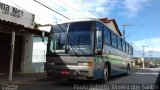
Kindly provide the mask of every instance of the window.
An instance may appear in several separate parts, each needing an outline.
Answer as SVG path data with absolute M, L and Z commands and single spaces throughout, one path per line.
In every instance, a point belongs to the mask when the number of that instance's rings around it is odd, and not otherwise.
M 104 28 L 100 22 L 97 22 L 96 25 L 97 29 L 96 34 L 97 37 L 96 42 L 97 40 L 96 45 L 97 50 L 98 49 L 102 49 L 102 40 L 103 36 L 102 38 Z
M 122 49 L 122 39 L 119 37 L 117 37 L 118 43 L 118 49 Z
M 128 43 L 126 41 L 126 51 L 128 54 Z
M 108 28 L 107 27 L 104 31 L 104 33 L 105 43 L 109 44 L 110 45 L 111 44 L 110 37 L 110 32 Z
M 126 45 L 124 40 L 122 40 L 122 47 L 123 51 L 127 50 L 125 49 Z
M 117 36 L 113 33 L 111 33 L 112 42 L 112 46 L 116 47 L 117 49 Z
M 118 47 L 118 38 L 117 40 L 118 37 L 116 35 L 115 40 L 115 45 L 117 49 Z
M 131 45 L 129 45 L 129 54 L 131 54 Z
M 50 36 L 49 34 L 49 39 L 47 48 L 47 52 L 55 53 L 60 54 L 71 54 L 75 53 L 81 55 L 91 54 L 93 53 L 92 48 L 93 48 L 92 45 L 92 38 L 94 33 L 93 32 L 92 30 L 91 32 L 91 22 L 75 22 L 74 24 L 74 22 L 69 24 L 68 23 L 62 24 L 57 24 L 53 26 L 52 25 Z M 82 49 L 83 47 L 83 53 L 82 53 L 78 51 Z M 78 48 L 80 49 L 77 49 Z
M 97 30 L 103 31 L 104 27 L 104 25 L 100 22 L 96 22 Z
M 131 45 L 131 55 L 133 55 L 133 47 Z
M 74 23 L 71 23 L 69 28 L 68 35 L 68 41 L 69 41 L 71 46 L 87 45 L 89 45 L 91 44 L 91 23 L 89 22 L 78 22 Z M 61 38 L 63 38 L 62 36 Z

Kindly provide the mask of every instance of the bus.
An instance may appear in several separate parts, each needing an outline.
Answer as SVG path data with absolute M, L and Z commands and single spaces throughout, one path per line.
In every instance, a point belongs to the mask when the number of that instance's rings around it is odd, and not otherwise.
M 88 19 L 86 20 L 78 20 L 60 23 L 56 23 L 55 25 L 51 26 L 51 30 L 49 36 L 47 45 L 46 62 L 44 67 L 45 67 L 46 72 L 49 77 L 61 77 L 71 79 L 97 80 L 100 80 L 104 82 L 107 82 L 110 76 L 111 76 L 124 73 L 129 76 L 132 64 L 131 64 L 133 53 L 133 47 L 127 42 L 122 38 L 106 26 L 103 22 L 98 19 Z

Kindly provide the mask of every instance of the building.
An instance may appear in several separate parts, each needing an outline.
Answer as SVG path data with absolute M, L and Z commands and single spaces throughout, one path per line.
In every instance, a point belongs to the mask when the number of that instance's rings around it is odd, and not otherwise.
M 106 27 L 107 25 L 108 27 L 109 28 L 119 36 L 120 36 L 121 38 L 122 34 L 119 29 L 115 19 L 102 18 L 98 19 L 101 20 L 104 24 L 105 22 Z
M 0 42 L 0 73 L 7 73 L 9 72 L 9 68 L 11 64 L 10 62 L 12 57 L 12 52 L 13 54 L 13 72 L 20 72 L 29 73 L 33 72 L 32 63 L 32 59 L 33 41 L 34 35 L 42 35 L 42 31 L 34 29 L 34 15 L 26 11 L 21 10 L 15 7 L 13 7 L 3 3 L 0 3 Z M 13 50 L 14 52 L 11 51 Z M 15 36 L 15 40 L 14 38 Z M 13 47 L 15 48 L 12 48 Z

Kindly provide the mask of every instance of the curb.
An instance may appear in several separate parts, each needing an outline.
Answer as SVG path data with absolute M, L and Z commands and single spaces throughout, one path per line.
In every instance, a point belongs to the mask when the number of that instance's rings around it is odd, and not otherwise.
M 35 79 L 25 80 L 20 80 L 10 81 L 12 82 L 8 81 L 3 83 L 4 84 L 23 84 L 29 82 L 41 81 L 50 80 L 57 79 L 55 78 L 46 77 L 46 78 Z

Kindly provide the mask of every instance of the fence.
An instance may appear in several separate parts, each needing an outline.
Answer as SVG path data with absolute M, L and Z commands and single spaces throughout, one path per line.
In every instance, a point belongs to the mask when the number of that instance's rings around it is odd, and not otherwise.
M 32 69 L 34 73 L 36 73 L 39 72 L 37 73 L 44 72 L 44 62 L 46 62 L 46 50 L 34 49 L 33 48 L 32 61 Z

